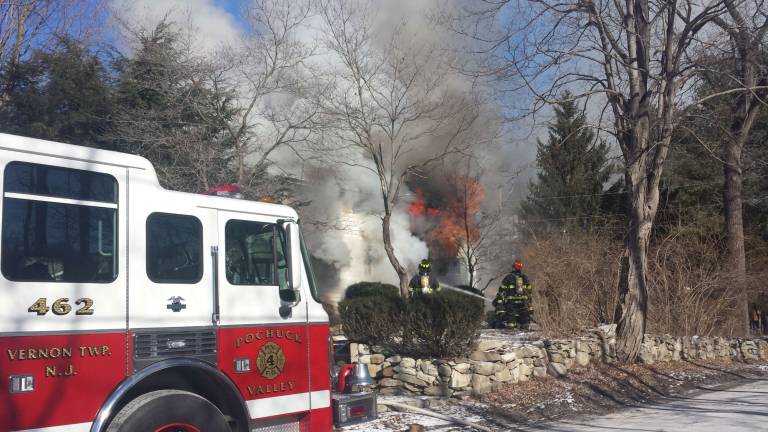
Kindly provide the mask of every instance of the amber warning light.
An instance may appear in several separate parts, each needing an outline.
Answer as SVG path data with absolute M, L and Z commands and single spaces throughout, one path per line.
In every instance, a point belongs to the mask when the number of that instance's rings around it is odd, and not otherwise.
M 203 194 L 208 195 L 221 196 L 226 197 L 242 199 L 243 197 L 240 189 L 237 185 L 233 184 L 222 184 L 210 188 Z

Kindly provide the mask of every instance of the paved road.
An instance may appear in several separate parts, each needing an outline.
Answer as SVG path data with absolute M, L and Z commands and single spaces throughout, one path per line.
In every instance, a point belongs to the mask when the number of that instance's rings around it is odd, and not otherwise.
M 520 429 L 526 431 L 580 432 L 599 432 L 610 431 L 633 432 L 709 432 L 717 432 L 768 431 L 768 378 L 754 379 L 746 384 L 720 390 L 708 390 L 694 396 L 677 399 L 646 408 L 629 410 L 605 416 L 588 418 L 542 425 L 537 427 Z

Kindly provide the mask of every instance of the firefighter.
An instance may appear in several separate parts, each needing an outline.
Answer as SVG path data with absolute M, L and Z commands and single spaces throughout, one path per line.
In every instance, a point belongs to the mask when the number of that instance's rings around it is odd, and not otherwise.
M 411 295 L 424 294 L 429 294 L 433 292 L 440 292 L 440 287 L 439 282 L 431 274 L 432 269 L 430 261 L 427 259 L 423 259 L 419 265 L 419 272 L 411 280 L 409 284 L 409 290 Z
M 531 320 L 531 316 L 533 311 L 531 305 L 531 287 L 528 277 L 522 273 L 523 263 L 519 260 L 515 260 L 513 267 L 513 271 L 505 276 L 500 287 L 494 302 L 496 317 L 496 327 L 503 328 L 527 328 Z

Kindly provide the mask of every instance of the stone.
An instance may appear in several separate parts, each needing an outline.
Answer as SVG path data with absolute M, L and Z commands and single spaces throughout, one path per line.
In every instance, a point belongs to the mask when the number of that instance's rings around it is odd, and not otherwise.
M 382 370 L 380 365 L 372 364 L 367 365 L 367 366 L 370 376 L 374 378 L 378 377 L 380 372 Z
M 556 352 L 550 354 L 550 361 L 553 362 L 558 363 L 562 363 L 564 362 L 565 358 L 562 353 Z
M 452 369 L 460 373 L 466 373 L 470 371 L 471 367 L 472 366 L 468 363 L 457 363 Z
M 561 363 L 550 363 L 547 367 L 547 372 L 551 375 L 555 377 L 562 377 L 567 376 L 568 371 L 565 365 Z
M 420 379 L 413 375 L 401 374 L 397 374 L 394 378 L 405 383 L 420 387 L 426 387 L 428 384 L 424 381 Z
M 508 353 L 503 353 L 501 356 L 501 361 L 502 361 L 506 363 L 513 361 L 517 358 L 517 356 L 515 352 L 506 352 Z
M 398 355 L 396 355 L 386 358 L 386 361 L 392 364 L 398 364 L 400 363 L 402 358 Z
M 569 357 L 565 359 L 563 363 L 564 363 L 567 369 L 572 369 L 574 365 L 575 361 L 574 358 L 571 358 Z
M 385 387 L 387 388 L 382 388 L 377 391 L 378 394 L 384 396 L 396 396 L 401 394 L 402 392 L 400 387 Z
M 516 367 L 517 368 L 512 368 L 508 369 L 512 378 L 511 381 L 513 383 L 517 383 L 520 379 L 520 369 Z
M 475 351 L 470 355 L 470 359 L 474 361 L 490 362 L 499 361 L 501 360 L 501 356 L 497 353 L 479 351 Z
M 438 386 L 432 386 L 425 388 L 423 391 L 424 394 L 428 396 L 442 396 L 442 391 L 440 387 Z
M 386 350 L 383 346 L 379 345 L 374 345 L 370 347 L 370 348 L 373 353 L 382 354 L 386 352 Z
M 436 376 L 429 375 L 424 373 L 420 371 L 417 371 L 416 377 L 429 385 L 436 384 L 438 381 L 436 377 Z
M 381 387 L 397 387 L 401 386 L 402 383 L 396 379 L 390 378 L 384 378 L 378 381 L 378 385 Z
M 419 386 L 412 385 L 407 383 L 403 383 L 403 388 L 414 394 L 420 394 L 422 390 Z
M 533 372 L 533 376 L 541 378 L 547 375 L 547 367 L 534 367 Z
M 490 377 L 488 376 L 477 374 L 473 374 L 471 383 L 473 392 L 478 395 L 482 395 L 490 393 L 493 389 L 493 386 Z
M 494 380 L 504 383 L 511 382 L 513 379 L 512 375 L 509 370 L 510 369 L 504 368 L 501 371 L 497 372 L 493 375 Z
M 416 364 L 416 360 L 412 358 L 407 357 L 403 357 L 400 361 L 400 366 L 408 368 L 415 368 Z
M 359 354 L 358 349 L 358 348 L 360 344 L 356 343 L 351 343 L 349 344 L 350 354 L 350 361 L 354 363 L 358 361 Z
M 474 364 L 474 370 L 475 374 L 486 376 L 494 374 L 495 364 L 490 362 L 478 362 Z
M 370 364 L 371 362 L 371 356 L 369 355 L 362 355 L 358 357 L 358 363 L 366 364 Z
M 645 350 L 643 350 L 639 355 L 639 359 L 641 363 L 650 365 L 655 363 L 655 361 L 652 354 Z
M 435 377 L 438 376 L 438 367 L 430 362 L 426 361 L 422 361 L 419 368 L 424 374 L 435 376 Z
M 524 363 L 521 363 L 518 368 L 520 375 L 521 379 L 524 377 L 528 377 L 532 374 L 533 370 L 533 367 L 528 365 Z
M 454 370 L 451 376 L 450 387 L 455 388 L 461 388 L 470 385 L 472 374 L 467 374 L 461 373 L 456 370 Z
M 410 375 L 415 376 L 417 373 L 416 369 L 411 367 L 406 367 L 402 366 L 402 362 L 400 366 L 395 366 L 394 369 L 395 372 L 402 375 Z
M 369 356 L 370 363 L 373 364 L 380 364 L 384 363 L 386 357 L 382 354 L 373 354 Z
M 394 368 L 392 367 L 386 367 L 388 368 L 383 368 L 381 372 L 381 375 L 385 377 L 393 377 L 395 373 Z
M 491 351 L 496 350 L 504 346 L 504 341 L 496 340 L 483 339 L 478 342 L 477 347 L 477 351 Z
M 546 363 L 544 359 L 542 358 L 535 358 L 533 361 L 533 365 L 536 367 L 545 367 L 546 365 Z
M 368 345 L 362 344 L 358 344 L 358 354 L 361 355 L 366 355 L 370 354 L 370 348 Z
M 534 346 L 526 345 L 521 348 L 518 357 L 526 358 L 539 357 L 544 357 L 540 349 Z
M 578 366 L 583 367 L 587 366 L 589 363 L 589 357 L 588 353 L 582 351 L 578 351 L 576 355 L 575 361 Z

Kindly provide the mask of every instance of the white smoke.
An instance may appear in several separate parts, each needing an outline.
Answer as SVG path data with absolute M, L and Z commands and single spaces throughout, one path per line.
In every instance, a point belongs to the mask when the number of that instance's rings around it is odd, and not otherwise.
M 309 173 L 309 180 L 303 191 L 312 204 L 300 210 L 307 232 L 308 241 L 313 256 L 329 265 L 332 274 L 320 274 L 321 294 L 327 302 L 335 303 L 342 299 L 345 288 L 352 284 L 363 281 L 382 282 L 398 285 L 398 278 L 386 254 L 384 247 L 382 229 L 382 200 L 377 179 L 368 171 L 351 167 L 325 167 Z M 394 250 L 399 262 L 410 272 L 415 271 L 420 260 L 428 256 L 427 244 L 412 234 L 410 215 L 406 212 L 410 201 L 405 199 L 394 209 L 391 221 L 391 232 Z M 406 192 L 403 197 L 411 195 Z

